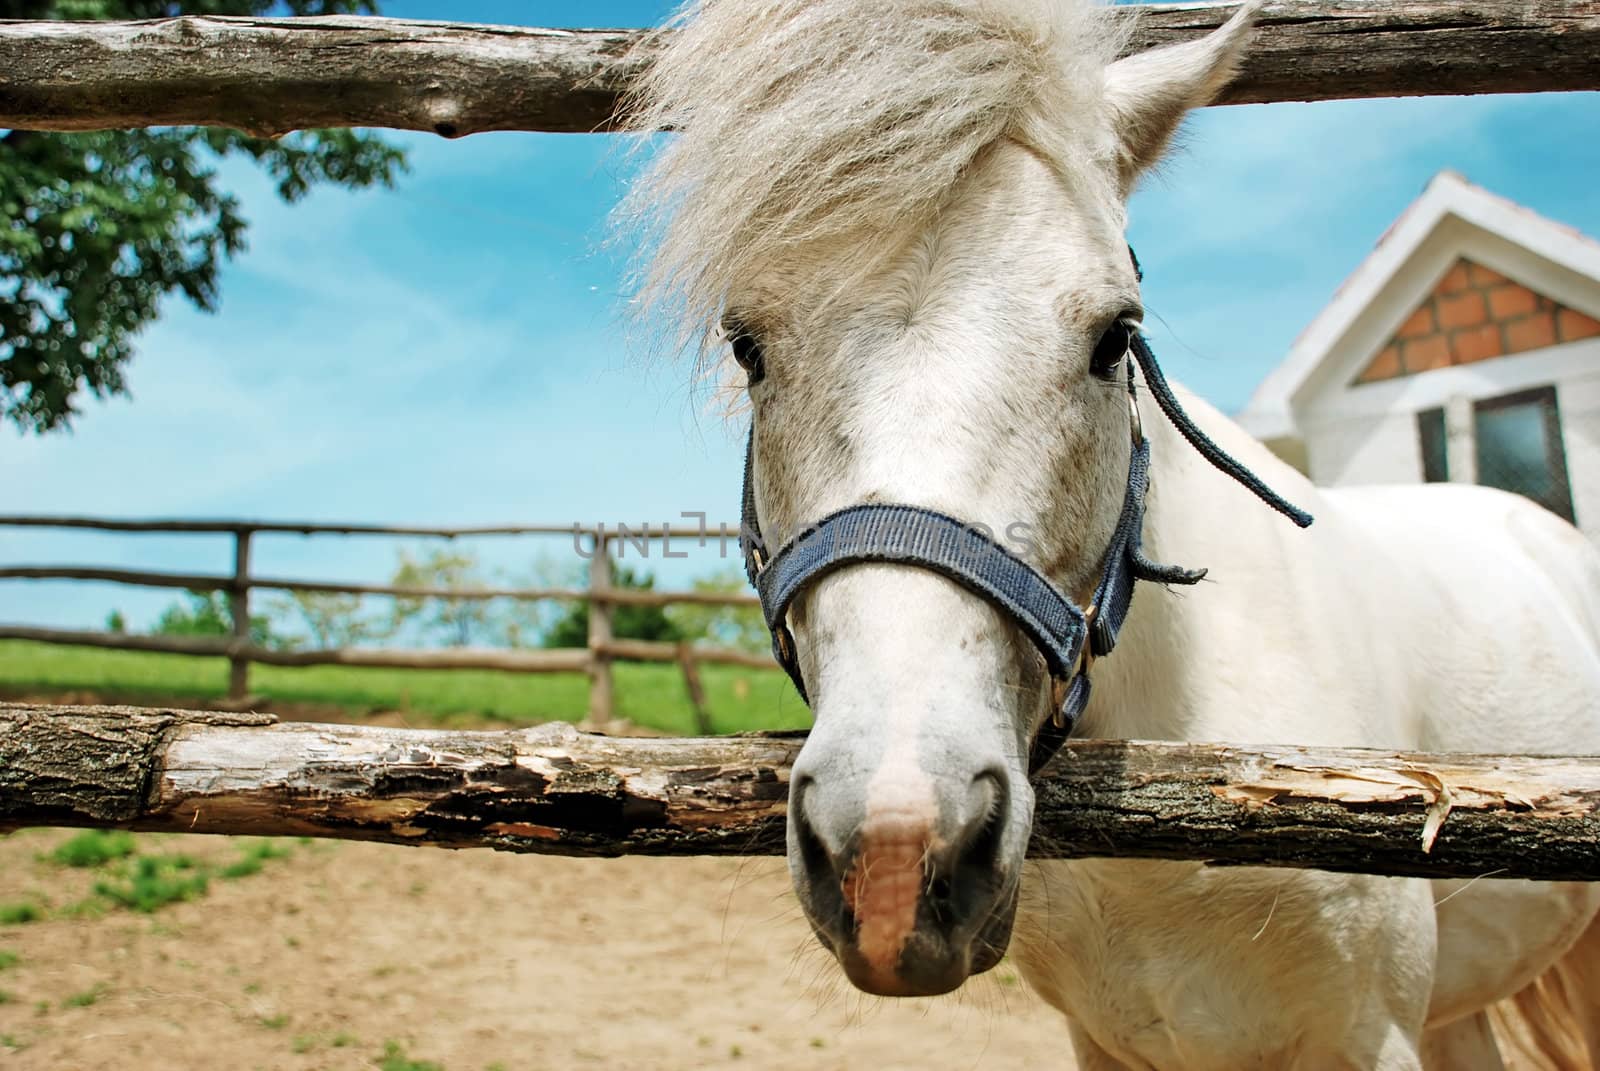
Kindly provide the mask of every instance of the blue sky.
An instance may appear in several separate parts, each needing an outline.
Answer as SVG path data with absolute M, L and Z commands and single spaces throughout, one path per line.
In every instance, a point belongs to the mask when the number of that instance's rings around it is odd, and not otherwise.
M 597 251 L 623 170 L 614 139 L 589 135 L 492 134 L 451 141 L 400 133 L 414 167 L 395 192 L 320 192 L 293 208 L 280 205 L 260 177 L 241 167 L 224 171 L 251 218 L 250 249 L 225 271 L 221 312 L 203 316 L 176 299 L 143 338 L 129 374 L 133 398 L 89 403 L 71 434 L 35 438 L 0 429 L 0 511 L 128 516 L 227 516 L 431 523 L 663 521 L 691 509 L 734 519 L 741 433 L 723 427 L 677 365 L 643 365 L 623 347 L 616 258 Z M 1169 373 L 1234 410 L 1434 172 L 1444 168 L 1591 234 L 1600 234 L 1600 94 L 1554 94 L 1209 108 L 1191 118 L 1182 149 L 1133 201 L 1131 238 L 1145 267 L 1151 338 Z M 117 536 L 0 530 L 0 564 L 75 563 L 195 570 L 225 569 L 232 552 L 223 538 Z M 386 15 L 562 26 L 642 26 L 664 17 L 668 3 L 388 0 Z M 142 623 L 173 597 L 170 592 L 0 580 L 0 622 L 95 627 L 114 604 Z M 385 578 L 397 548 L 386 540 L 263 538 L 257 552 L 257 572 L 348 579 Z M 487 540 L 473 546 L 497 569 L 525 573 L 531 559 L 571 560 L 566 544 Z M 726 565 L 711 550 L 669 570 L 670 582 Z

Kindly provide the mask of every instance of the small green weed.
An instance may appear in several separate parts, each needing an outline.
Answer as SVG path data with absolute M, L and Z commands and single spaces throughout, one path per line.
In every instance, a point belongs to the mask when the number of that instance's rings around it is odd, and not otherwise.
M 231 880 L 259 873 L 266 861 L 288 857 L 291 853 L 290 849 L 282 846 L 271 840 L 259 840 L 241 844 L 241 855 L 238 860 L 221 868 L 219 874 L 223 879 Z
M 47 858 L 60 865 L 77 868 L 89 868 L 101 866 L 137 853 L 137 845 L 133 835 L 125 831 L 85 830 L 57 846 Z
M 14 1036 L 10 1034 L 0 1034 L 0 1046 L 13 1051 L 19 1051 L 25 1048 L 25 1044 L 21 1042 Z
M 278 1030 L 283 1028 L 289 1023 L 290 1019 L 288 1015 L 284 1013 L 280 1013 L 269 1016 L 264 1016 L 258 1017 L 258 1022 L 262 1027 L 273 1030 Z
M 297 1054 L 303 1054 L 309 1052 L 318 1046 L 318 1038 L 313 1035 L 298 1035 L 291 1041 L 291 1051 Z
M 333 1048 L 344 1048 L 353 1046 L 359 1043 L 359 1039 L 347 1032 L 340 1032 L 330 1039 L 329 1046 Z
M 16 952 L 4 949 L 0 949 L 0 970 L 5 970 L 16 966 L 20 961 L 20 956 Z
M 407 1055 L 399 1042 L 393 1040 L 385 1041 L 383 1055 L 374 1061 L 380 1071 L 444 1071 L 441 1064 L 429 1061 L 413 1060 Z
M 143 913 L 151 913 L 169 903 L 193 900 L 204 894 L 209 886 L 209 874 L 187 855 L 137 857 L 121 880 L 98 881 L 93 892 L 120 906 Z
M 18 925 L 36 921 L 44 917 L 44 911 L 40 906 L 31 902 L 23 901 L 4 904 L 0 904 L 0 925 Z
M 12 1003 L 15 999 L 13 994 L 6 990 L 0 989 L 0 1005 Z
M 91 897 L 68 905 L 60 910 L 60 914 L 65 917 L 80 919 L 96 919 L 104 917 L 107 909 L 104 901 Z
M 103 982 L 97 982 L 89 989 L 68 996 L 62 1002 L 63 1008 L 81 1008 L 93 1006 L 109 992 L 109 986 Z

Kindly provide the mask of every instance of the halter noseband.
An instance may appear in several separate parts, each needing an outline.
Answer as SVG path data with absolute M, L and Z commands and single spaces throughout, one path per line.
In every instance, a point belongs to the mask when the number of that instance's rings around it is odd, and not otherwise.
M 1205 577 L 1205 571 L 1155 564 L 1142 553 L 1141 540 L 1149 472 L 1149 442 L 1143 435 L 1131 363 L 1127 375 L 1131 446 L 1124 504 L 1105 554 L 1103 570 L 1089 607 L 1080 609 L 1042 573 L 996 541 L 987 531 L 939 512 L 911 505 L 869 504 L 851 506 L 822 518 L 770 555 L 762 536 L 753 487 L 754 427 L 750 433 L 744 466 L 740 544 L 748 577 L 758 593 L 775 656 L 805 700 L 807 693 L 787 615 L 791 604 L 810 582 L 845 566 L 869 562 L 907 565 L 932 571 L 981 596 L 1006 614 L 1032 641 L 1044 659 L 1052 680 L 1052 713 L 1038 729 L 1029 752 L 1029 775 L 1042 769 L 1070 736 L 1089 699 L 1092 662 L 1112 652 L 1131 604 L 1135 580 L 1190 585 Z M 1201 431 L 1178 404 L 1141 332 L 1132 331 L 1129 347 L 1159 408 L 1206 460 L 1302 528 L 1312 524 L 1311 516 L 1285 501 Z

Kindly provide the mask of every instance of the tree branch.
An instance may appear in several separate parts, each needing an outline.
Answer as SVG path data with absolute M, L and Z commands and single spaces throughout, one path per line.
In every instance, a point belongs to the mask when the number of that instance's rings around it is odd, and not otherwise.
M 269 714 L 231 715 L 114 707 L 44 707 L 0 703 L 0 830 L 42 824 L 185 832 L 312 836 L 569 855 L 765 855 L 782 853 L 789 770 L 804 740 L 801 734 L 767 734 L 705 739 L 631 739 L 581 733 L 562 723 L 506 732 L 428 731 L 341 725 L 277 724 Z M 1035 857 L 1116 856 L 1300 867 L 1435 877 L 1498 876 L 1600 881 L 1600 766 L 1595 759 L 1396 754 L 1348 749 L 1074 741 L 1037 783 Z
M 229 18 L 194 16 L 141 22 L 0 22 L 0 127 L 77 130 L 166 125 L 222 125 L 269 137 L 314 126 L 371 126 L 430 131 L 449 137 L 491 130 L 591 131 L 609 128 L 619 99 L 645 58 L 634 31 L 535 29 L 372 18 Z M 1240 76 L 1220 104 L 1417 95 L 1600 89 L 1600 4 L 1592 0 L 1478 0 L 1470 5 L 1429 0 L 1310 0 L 1268 5 Z M 1205 3 L 1143 7 L 1131 51 L 1194 38 L 1216 27 L 1234 6 Z

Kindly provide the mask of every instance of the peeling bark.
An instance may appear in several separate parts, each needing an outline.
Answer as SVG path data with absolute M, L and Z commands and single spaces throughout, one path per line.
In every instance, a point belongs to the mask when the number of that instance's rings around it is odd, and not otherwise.
M 635 31 L 539 29 L 371 18 L 232 18 L 191 16 L 139 22 L 0 22 L 0 128 L 78 130 L 189 124 L 231 126 L 267 137 L 318 126 L 378 126 L 434 132 L 447 137 L 492 130 L 593 131 L 611 128 L 618 101 L 647 57 Z M 1366 0 L 1269 4 L 1240 76 L 1218 103 L 1247 103 L 1389 96 L 1600 89 L 1600 4 L 1592 0 L 1479 0 L 1471 5 L 1426 0 L 1374 3 Z M 1142 7 L 1129 51 L 1192 39 L 1218 27 L 1234 5 L 1205 3 Z
M 180 832 L 293 835 L 570 855 L 766 855 L 782 853 L 789 772 L 804 734 L 763 734 L 701 739 L 609 738 L 556 723 L 517 731 L 467 732 L 278 723 L 269 715 L 196 713 L 162 709 L 0 705 L 0 831 L 43 824 Z M 1600 760 L 1589 758 L 1398 754 L 1364 750 L 1085 740 L 1071 742 L 1037 782 L 1035 858 L 1132 857 L 1299 867 L 1434 877 L 1499 876 L 1562 880 L 1600 880 Z

